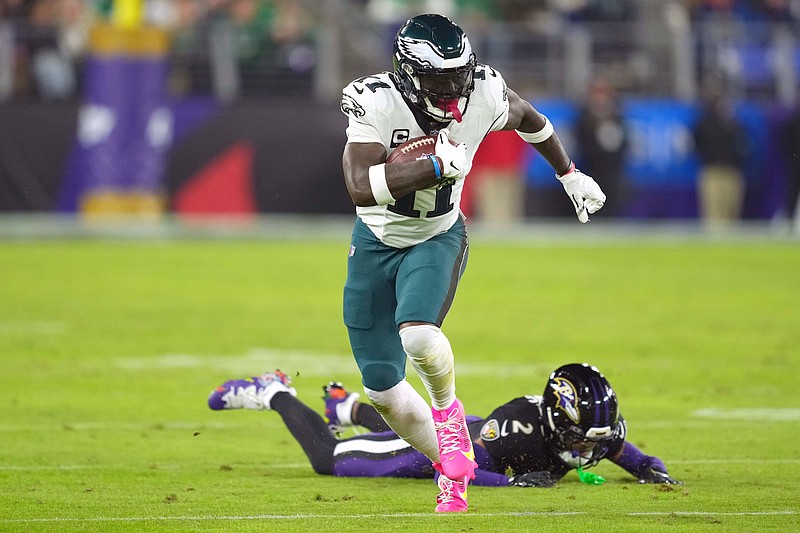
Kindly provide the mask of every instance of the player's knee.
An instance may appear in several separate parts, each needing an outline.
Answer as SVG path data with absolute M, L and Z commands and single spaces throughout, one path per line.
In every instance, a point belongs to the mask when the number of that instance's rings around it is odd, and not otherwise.
M 372 390 L 381 391 L 389 389 L 395 386 L 403 379 L 405 370 L 389 363 L 371 363 L 362 367 L 362 382 L 364 386 Z
M 405 405 L 406 401 L 405 393 L 405 389 L 408 385 L 405 380 L 401 380 L 400 382 L 389 388 L 382 390 L 376 390 L 364 385 L 364 390 L 371 403 L 382 416 L 389 414 L 394 410 L 398 410 L 398 406 Z
M 402 346 L 409 357 L 416 361 L 427 359 L 431 354 L 435 353 L 442 341 L 443 334 L 439 328 L 433 325 L 416 325 L 403 328 L 400 332 Z

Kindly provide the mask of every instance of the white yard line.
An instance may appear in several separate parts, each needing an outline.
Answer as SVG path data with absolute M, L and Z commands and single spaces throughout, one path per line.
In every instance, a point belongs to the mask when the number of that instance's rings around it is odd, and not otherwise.
M 379 514 L 353 514 L 349 515 L 329 514 L 292 514 L 225 516 L 206 516 L 118 517 L 99 517 L 77 518 L 65 517 L 14 519 L 0 519 L 0 523 L 12 524 L 39 523 L 111 522 L 158 522 L 189 521 L 193 522 L 275 520 L 359 519 L 386 518 L 432 517 L 434 513 L 381 513 Z M 772 511 L 744 511 L 734 512 L 700 511 L 683 512 L 679 511 L 669 512 L 640 512 L 620 513 L 621 516 L 712 516 L 722 517 L 739 516 L 791 516 L 799 514 L 797 510 L 776 510 Z M 490 517 L 541 517 L 578 516 L 591 514 L 584 512 L 550 512 L 469 513 L 463 516 L 464 519 Z

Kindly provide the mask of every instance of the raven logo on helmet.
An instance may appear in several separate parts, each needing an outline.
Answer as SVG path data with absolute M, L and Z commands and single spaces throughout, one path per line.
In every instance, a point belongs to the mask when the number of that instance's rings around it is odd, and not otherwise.
M 580 422 L 580 412 L 577 406 L 577 397 L 576 390 L 571 382 L 561 377 L 558 377 L 553 379 L 550 385 L 557 399 L 557 407 L 563 411 L 576 424 Z

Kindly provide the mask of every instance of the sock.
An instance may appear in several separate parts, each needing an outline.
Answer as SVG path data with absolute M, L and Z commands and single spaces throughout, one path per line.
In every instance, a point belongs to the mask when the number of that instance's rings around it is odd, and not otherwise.
M 432 406 L 438 410 L 444 410 L 451 406 L 455 400 L 455 382 L 454 357 L 449 341 L 439 328 L 431 324 L 405 327 L 400 332 L 401 341 L 404 349 L 421 379 L 430 396 Z
M 392 430 L 391 428 L 377 411 L 372 404 L 358 402 L 355 408 L 352 416 L 352 420 L 355 425 L 361 426 L 366 428 L 372 432 L 380 432 Z
M 431 460 L 432 463 L 440 463 L 438 444 L 430 409 L 427 403 L 407 381 L 403 380 L 389 389 L 382 391 L 375 391 L 365 387 L 364 390 L 376 409 L 395 433 Z

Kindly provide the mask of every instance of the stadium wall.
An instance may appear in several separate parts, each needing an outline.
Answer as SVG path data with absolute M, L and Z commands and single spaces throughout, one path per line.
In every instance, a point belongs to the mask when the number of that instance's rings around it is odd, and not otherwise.
M 158 171 L 167 211 L 183 214 L 253 214 L 257 213 L 350 214 L 353 210 L 342 181 L 341 152 L 345 139 L 346 119 L 335 105 L 317 103 L 312 100 L 269 99 L 220 106 L 212 99 L 188 99 L 170 105 L 172 138 L 161 165 L 152 166 Z M 78 212 L 86 165 L 86 150 L 78 139 L 80 110 L 77 104 L 18 104 L 0 105 L 0 212 Z M 672 100 L 635 99 L 624 102 L 624 114 L 634 140 L 627 162 L 625 178 L 631 193 L 624 216 L 632 218 L 691 218 L 696 216 L 694 185 L 697 168 L 688 133 L 696 112 L 695 105 Z M 747 124 L 753 147 L 747 166 L 746 218 L 771 218 L 780 207 L 785 188 L 785 172 L 773 138 L 786 111 L 778 106 L 743 103 L 737 108 L 741 119 Z M 546 162 L 529 149 L 523 167 L 527 200 L 525 216 L 574 216 Z M 576 105 L 566 100 L 544 100 L 535 105 L 552 119 L 569 150 L 579 153 L 570 136 Z M 125 161 L 112 161 L 110 168 L 125 166 Z

